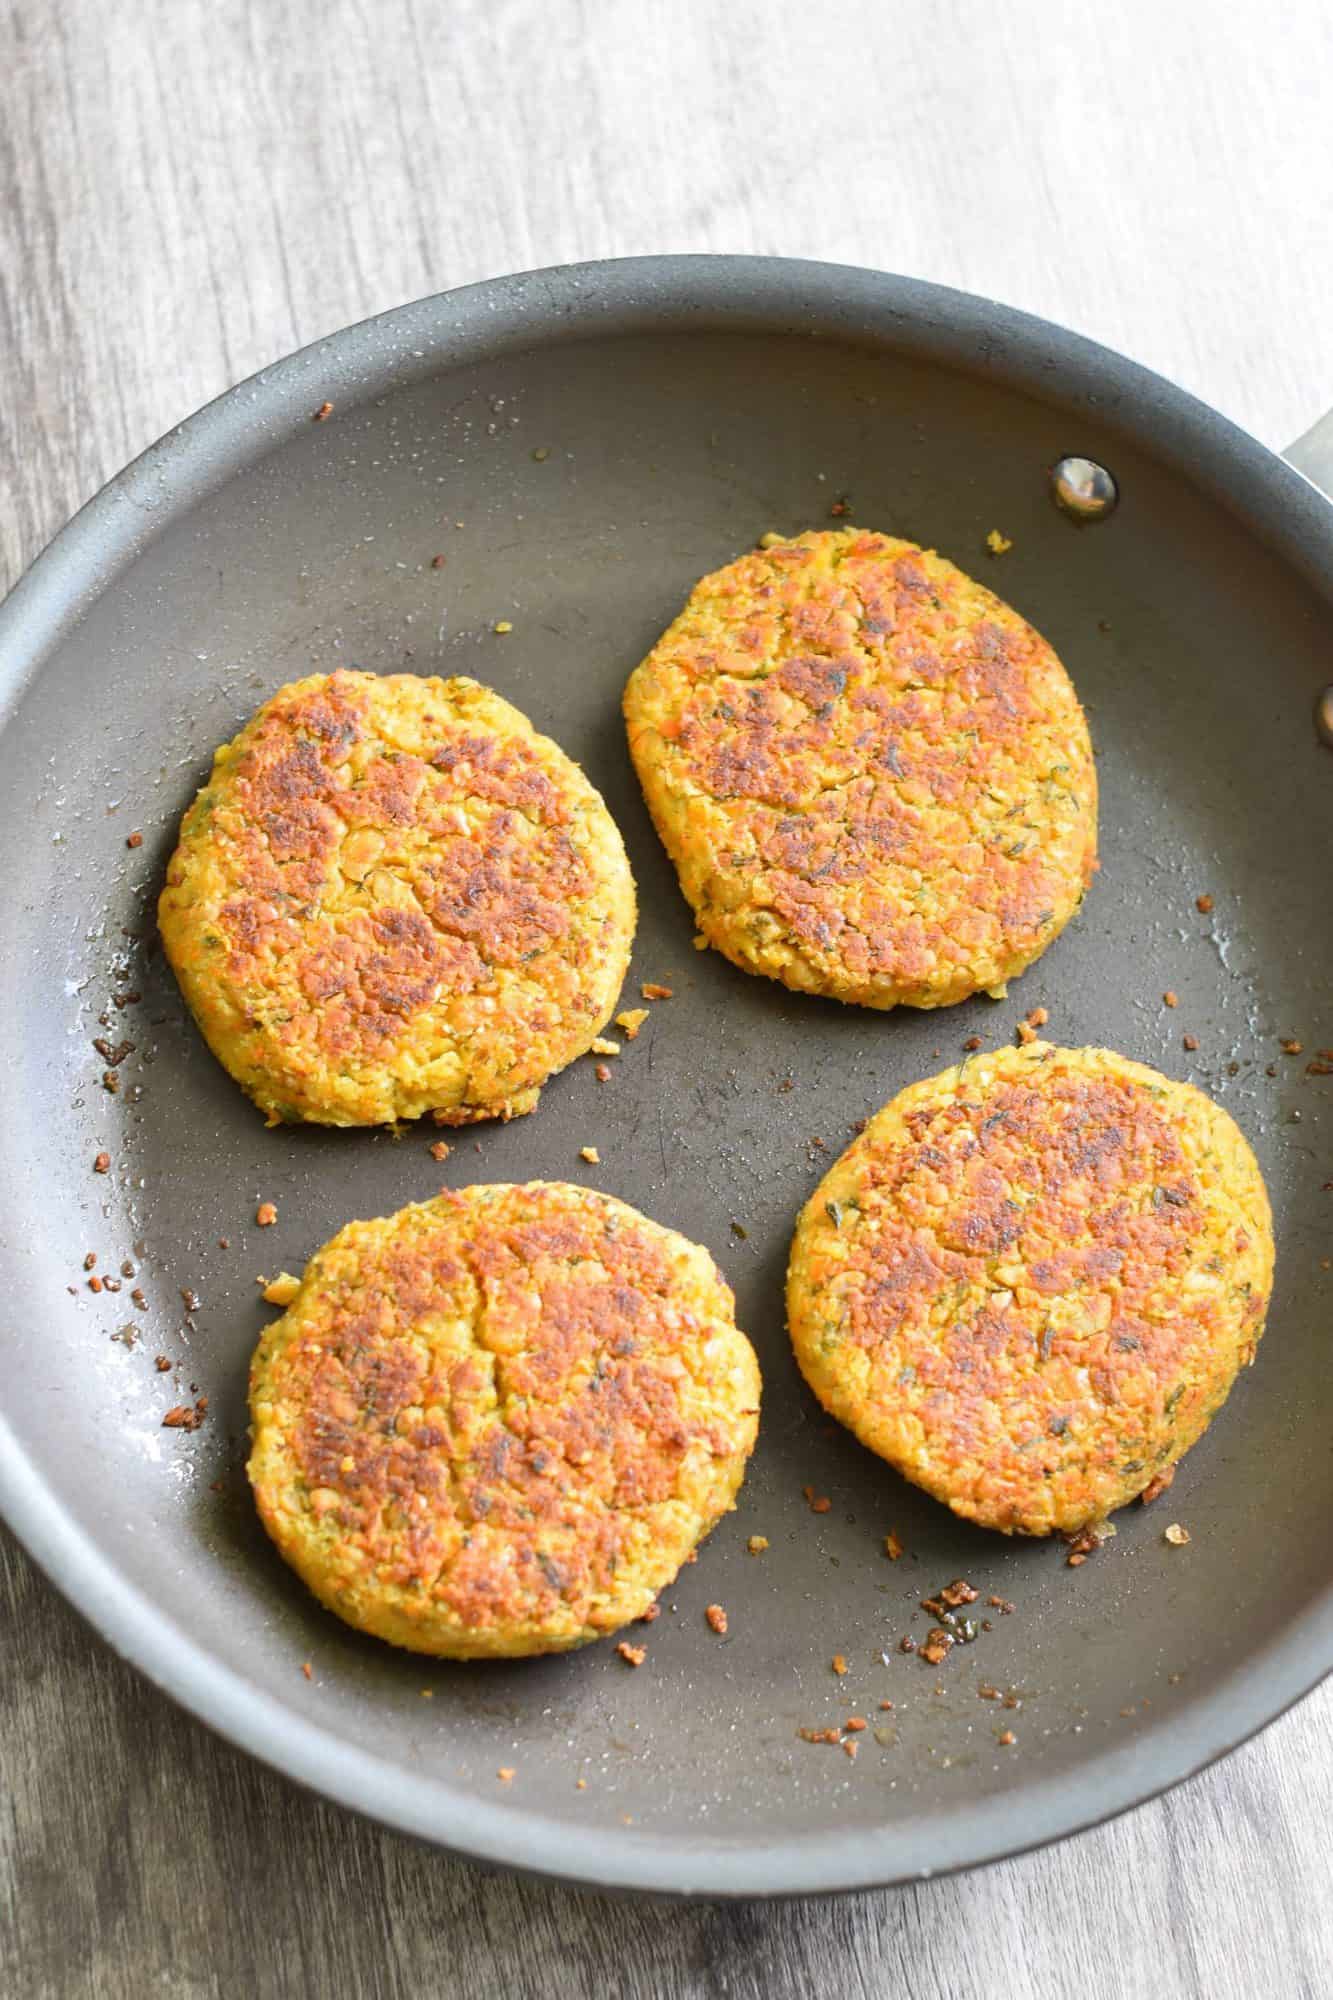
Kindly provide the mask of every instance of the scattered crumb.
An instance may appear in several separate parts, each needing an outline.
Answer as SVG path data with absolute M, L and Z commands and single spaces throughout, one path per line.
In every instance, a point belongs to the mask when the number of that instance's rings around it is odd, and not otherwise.
M 1203 914 L 1209 914 L 1214 909 L 1214 899 L 1212 895 L 1205 893 L 1196 897 L 1196 909 Z
M 450 1144 L 443 1140 L 437 1140 L 431 1144 L 429 1150 L 433 1159 L 438 1162 L 442 1162 L 449 1157 L 451 1150 Z
M 766 1551 L 770 1546 L 768 1538 L 762 1535 L 755 1534 L 748 1537 L 746 1546 L 749 1554 L 756 1556 Z
M 95 1294 L 100 1294 L 103 1289 L 103 1282 L 101 1278 L 94 1274 L 87 1279 L 87 1289 Z
M 837 1745 L 841 1740 L 841 1732 L 835 1728 L 821 1728 L 801 1727 L 797 1732 L 800 1739 L 809 1743 Z
M 992 1684 L 979 1684 L 977 1692 L 980 1699 L 987 1700 L 998 1700 L 1000 1696 L 1000 1690 Z
M 748 1229 L 734 1217 L 729 1224 L 730 1231 L 740 1240 L 748 1240 Z
M 617 1042 L 608 1038 L 599 1036 L 591 1043 L 591 1052 L 600 1056 L 618 1056 L 621 1052 L 621 1045 Z
M 828 1496 L 816 1496 L 813 1485 L 805 1485 L 801 1490 L 811 1511 L 817 1514 L 824 1514 L 830 1511 L 832 1503 Z
M 155 1356 L 154 1365 L 158 1372 L 168 1372 L 172 1365 L 170 1358 L 164 1354 L 159 1354 Z
M 311 1680 L 313 1676 L 313 1670 L 311 1661 L 306 1661 L 302 1663 L 301 1671 L 303 1675 L 307 1680 Z
M 1024 1019 L 1018 1023 L 1016 1032 L 1019 1044 L 1025 1046 L 1034 1043 L 1037 1039 L 1037 1030 Z
M 697 951 L 702 951 L 707 949 L 708 945 L 708 939 L 701 933 L 696 933 L 692 940 L 693 948 Z
M 317 422 L 326 421 L 333 411 L 334 406 L 331 401 L 326 400 L 313 412 L 312 421 Z
M 1013 1602 L 993 1593 L 987 1600 L 989 1606 L 996 1609 L 1003 1615 L 1010 1615 L 1016 1608 Z
M 1013 545 L 1013 540 L 1004 536 L 998 529 L 992 528 L 986 536 L 986 547 L 993 556 L 1000 556 L 1009 551 Z
M 857 1733 L 865 1730 L 868 1726 L 866 1718 L 854 1715 L 846 1719 L 844 1726 L 845 1730 L 850 1733 Z
M 643 1024 L 649 1017 L 649 1010 L 645 1008 L 638 1008 L 624 1011 L 615 1017 L 615 1024 L 622 1029 L 627 1039 L 632 1041 L 636 1038 Z
M 1291 1038 L 1282 1040 L 1281 1047 L 1283 1053 L 1289 1055 L 1298 1055 L 1303 1053 L 1303 1044 L 1299 1039 Z
M 599 1061 L 595 1066 L 594 1074 L 599 1083 L 604 1084 L 610 1081 L 612 1073 L 607 1063 Z
M 644 982 L 641 987 L 642 998 L 652 1001 L 664 1001 L 673 997 L 673 989 L 669 986 L 654 982 Z
M 835 1654 L 831 1661 L 831 1670 L 839 1677 L 847 1675 L 848 1670 L 848 1663 L 846 1657 L 841 1654 Z
M 93 1164 L 93 1171 L 98 1174 L 105 1174 L 110 1170 L 111 1160 L 109 1153 L 100 1151 L 95 1157 Z
M 1016 1741 L 1015 1733 L 1011 1730 L 1007 1729 L 999 1733 L 997 1741 L 1002 1747 L 1010 1747 L 1014 1745 Z
M 1196 1051 L 1199 1046 L 1198 1038 L 1191 1034 L 1185 1033 L 1182 1038 L 1182 1043 L 1184 1050 L 1191 1052 Z
M 431 568 L 437 570 L 441 569 L 446 566 L 447 558 L 443 553 L 439 553 L 431 558 Z
M 1047 1024 L 1049 1017 L 1048 1010 L 1043 1006 L 1038 1006 L 1029 1011 L 1026 1017 L 1027 1023 L 1034 1028 L 1039 1028 Z
M 966 1039 L 963 1045 L 964 1050 L 970 1053 L 980 1049 L 982 1045 L 982 1038 L 978 1035 L 974 1034 Z
M 858 1753 L 859 1746 L 855 1738 L 843 1740 L 841 1747 L 844 1753 L 849 1759 L 854 1761 Z
M 906 1655 L 916 1652 L 916 1641 L 909 1635 L 905 1635 L 900 1639 L 898 1650 Z
M 201 1426 L 205 1419 L 208 1407 L 208 1396 L 200 1396 L 194 1405 L 182 1404 L 175 1406 L 166 1413 L 162 1420 L 162 1427 L 183 1429 L 188 1432 L 196 1430 Z
M 583 1778 L 579 1778 L 576 1782 L 576 1789 L 583 1790 L 587 1788 L 587 1781 Z
M 494 623 L 493 630 L 496 635 L 506 635 L 512 632 L 513 628 L 512 621 L 506 620 L 499 620 Z
M 126 846 L 130 849 L 136 849 L 142 846 L 144 837 L 142 831 L 134 830 L 126 837 Z
M 1168 989 L 1164 992 L 1163 997 L 1164 1004 L 1169 1008 L 1173 1009 L 1178 1006 L 1178 995 L 1173 991 Z
M 837 518 L 845 517 L 851 513 L 850 500 L 845 496 L 841 496 L 832 503 L 830 510 L 830 516 Z
M 637 1622 L 650 1624 L 656 1621 L 660 1616 L 660 1605 L 656 1602 L 652 1602 L 639 1617 Z
M 885 1536 L 884 1546 L 886 1555 L 890 1561 L 899 1561 L 904 1551 L 903 1545 L 895 1533 L 891 1532 Z
M 719 1604 L 714 1603 L 707 1606 L 705 1610 L 705 1618 L 712 1631 L 720 1636 L 725 1636 L 728 1629 L 728 1617 L 724 1608 Z
M 300 1280 L 292 1274 L 284 1271 L 263 1286 L 262 1296 L 266 1302 L 284 1308 L 294 1300 L 300 1289 Z
M 498 1767 L 496 1775 L 499 1781 L 506 1783 L 510 1783 L 513 1779 L 516 1773 L 514 1767 Z
M 273 1226 L 277 1220 L 277 1208 L 271 1201 L 264 1201 L 258 1205 L 255 1218 L 257 1225 L 261 1227 Z
M 921 1658 L 930 1664 L 937 1665 L 945 1659 L 955 1643 L 953 1634 L 940 1625 L 931 1629 L 924 1644 L 919 1649 Z
M 921 1600 L 922 1607 L 938 1617 L 943 1617 L 945 1613 L 976 1601 L 979 1592 L 964 1579 L 958 1578 L 942 1588 L 935 1597 Z
M 1172 1523 L 1165 1528 L 1163 1532 L 1165 1541 L 1174 1546 L 1183 1546 L 1189 1543 L 1190 1539 L 1189 1532 L 1181 1525 L 1177 1523 Z
M 1073 1567 L 1081 1566 L 1087 1558 L 1099 1548 L 1102 1538 L 1096 1530 L 1089 1526 L 1066 1538 L 1069 1544 L 1069 1552 L 1066 1559 L 1067 1565 Z
M 1168 1489 L 1174 1480 L 1176 1467 L 1173 1465 L 1156 1474 L 1143 1490 L 1140 1496 L 1141 1503 L 1145 1505 L 1150 1504 L 1159 1497 L 1161 1493 Z
M 550 448 L 545 446 L 540 446 L 533 449 L 531 456 L 535 462 L 541 463 L 546 461 L 550 455 Z
M 598 1150 L 595 1146 L 589 1145 L 580 1148 L 580 1158 L 589 1164 L 600 1164 L 600 1155 Z
M 879 1711 L 893 1711 L 894 1705 L 892 1700 L 886 1698 L 879 1701 L 878 1705 Z
M 647 1658 L 646 1647 L 636 1646 L 626 1641 L 620 1641 L 616 1647 L 617 1654 L 632 1668 L 639 1668 Z

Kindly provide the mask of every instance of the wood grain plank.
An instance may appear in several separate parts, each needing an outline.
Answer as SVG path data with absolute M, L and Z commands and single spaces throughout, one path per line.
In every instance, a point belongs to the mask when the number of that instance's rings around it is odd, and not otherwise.
M 1006 299 L 1081 328 L 1165 371 L 1278 444 L 1333 400 L 1333 150 L 1328 147 L 1333 14 L 1316 0 L 1290 0 L 1279 33 L 1256 34 L 1251 11 L 1192 0 L 1132 0 L 1101 10 L 1030 0 L 984 11 L 961 0 L 844 0 L 836 12 L 774 0 L 668 0 L 649 10 L 582 0 L 137 0 L 11 0 L 0 8 L 0 537 L 0 588 L 10 583 L 72 510 L 128 458 L 205 399 L 293 346 L 400 300 L 508 268 L 661 249 L 777 251 L 902 269 Z M 1333 1689 L 1325 1688 L 1220 1767 L 1113 1825 L 974 1876 L 810 1906 L 673 1907 L 608 1899 L 481 1872 L 323 1806 L 209 1736 L 107 1652 L 4 1537 L 0 1551 L 6 1642 L 0 1689 L 0 1990 L 67 2000 L 216 1995 L 718 1996 L 1053 1996 L 1326 1994 L 1333 1951 L 1325 1830 L 1333 1800 Z

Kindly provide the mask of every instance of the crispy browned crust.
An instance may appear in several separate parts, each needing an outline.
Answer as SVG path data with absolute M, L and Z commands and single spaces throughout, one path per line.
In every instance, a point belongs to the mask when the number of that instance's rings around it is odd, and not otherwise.
M 630 746 L 650 809 L 705 938 L 737 964 L 793 987 L 875 1007 L 945 1005 L 1014 977 L 1046 948 L 1079 904 L 1095 866 L 1096 780 L 1086 722 L 1063 667 L 1049 644 L 1017 613 L 938 555 L 884 535 L 852 529 L 808 533 L 749 553 L 697 585 L 685 609 L 630 679 L 624 698 Z
M 609 1017 L 623 978 L 634 924 L 634 891 L 621 840 L 599 796 L 575 765 L 507 703 L 470 680 L 339 672 L 282 688 L 217 756 L 211 778 L 186 815 L 159 909 L 164 943 L 187 1000 L 216 1055 L 273 1120 L 371 1124 L 432 1110 L 454 1123 L 530 1110 L 546 1077 L 584 1051 Z
M 558 1651 L 594 1639 L 640 1616 L 735 1497 L 756 1432 L 760 1382 L 753 1351 L 734 1323 L 732 1296 L 707 1252 L 610 1197 L 566 1184 L 472 1186 L 378 1221 L 351 1223 L 313 1259 L 286 1314 L 266 1330 L 251 1365 L 251 1480 L 262 1519 L 283 1554 L 321 1599 L 348 1622 L 411 1649 L 461 1658 Z
M 821 1401 L 868 1445 L 961 1515 L 1009 1532 L 1039 1534 L 1091 1525 L 1148 1487 L 1200 1437 L 1260 1339 L 1272 1281 L 1273 1247 L 1268 1199 L 1253 1155 L 1231 1118 L 1197 1090 L 1101 1049 L 1064 1050 L 1040 1042 L 976 1059 L 901 1092 L 838 1161 L 799 1217 L 787 1286 L 790 1328 L 800 1366 Z

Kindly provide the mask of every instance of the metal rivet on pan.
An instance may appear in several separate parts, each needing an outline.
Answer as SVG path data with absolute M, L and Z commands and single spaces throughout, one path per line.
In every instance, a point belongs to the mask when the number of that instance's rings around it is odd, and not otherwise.
M 1316 732 L 1320 739 L 1326 746 L 1333 748 L 1333 684 L 1329 684 L 1317 698 L 1314 707 L 1314 719 Z
M 1105 518 L 1114 510 L 1119 496 L 1115 479 L 1105 467 L 1085 457 L 1071 455 L 1060 459 L 1051 469 L 1051 479 L 1054 498 L 1061 509 L 1080 522 L 1091 522 Z

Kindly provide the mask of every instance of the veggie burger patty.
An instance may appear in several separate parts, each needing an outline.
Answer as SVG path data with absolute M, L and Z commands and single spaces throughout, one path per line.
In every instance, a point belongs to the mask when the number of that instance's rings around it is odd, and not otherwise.
M 1037 1042 L 974 1059 L 901 1091 L 838 1160 L 799 1216 L 788 1277 L 788 1319 L 798 1361 L 820 1403 L 898 1470 L 963 1516 L 1003 1531 L 1037 1535 L 1091 1526 L 1165 1474 L 1206 1429 L 1261 1338 L 1275 1257 L 1268 1199 L 1253 1153 L 1231 1118 L 1198 1090 L 1103 1049 L 1065 1049 Z
M 772 542 L 700 581 L 677 619 L 630 678 L 624 698 L 630 748 L 650 810 L 705 939 L 737 965 L 797 989 L 873 1007 L 946 1005 L 1000 986 L 1027 967 L 1059 933 L 1081 901 L 1096 863 L 1096 779 L 1086 719 L 1054 650 L 1015 611 L 938 555 L 886 535 L 847 528 Z
M 761 1381 L 752 1347 L 735 1325 L 733 1297 L 707 1251 L 611 1197 L 567 1184 L 469 1186 L 383 1219 L 350 1223 L 311 1260 L 288 1311 L 265 1331 L 251 1364 L 251 1481 L 262 1520 L 285 1558 L 326 1605 L 350 1624 L 415 1651 L 462 1658 L 564 1651 L 607 1634 L 644 1613 L 697 1543 L 733 1504 L 756 1436 Z
M 283 686 L 216 756 L 211 777 L 186 813 L 158 909 L 164 945 L 187 1002 L 215 1055 L 273 1122 L 372 1125 L 431 1112 L 450 1125 L 531 1111 L 547 1078 L 586 1050 L 609 1018 L 625 974 L 635 922 L 634 888 L 622 841 L 601 797 L 577 766 L 508 702 L 471 680 L 339 671 Z

